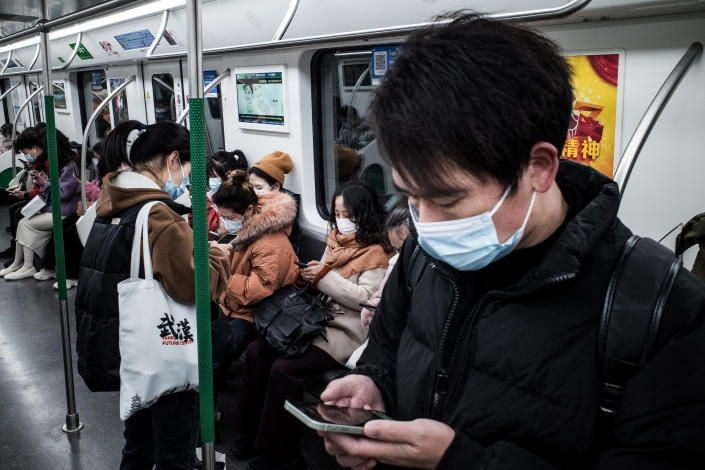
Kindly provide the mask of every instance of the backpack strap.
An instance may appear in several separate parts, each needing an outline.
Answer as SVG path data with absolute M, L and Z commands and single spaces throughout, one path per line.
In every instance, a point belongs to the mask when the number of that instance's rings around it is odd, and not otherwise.
M 600 324 L 598 342 L 598 364 L 601 370 L 602 384 L 600 403 L 600 410 L 608 416 L 617 412 L 626 384 L 652 354 L 664 308 L 681 265 L 681 261 L 669 250 L 654 240 L 634 235 L 629 239 L 610 279 L 607 290 Z

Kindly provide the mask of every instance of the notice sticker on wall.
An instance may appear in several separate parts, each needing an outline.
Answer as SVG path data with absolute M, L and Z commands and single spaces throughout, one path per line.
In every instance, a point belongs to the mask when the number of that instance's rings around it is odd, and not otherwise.
M 386 47 L 372 48 L 371 67 L 371 71 L 372 85 L 376 86 L 380 84 L 383 76 L 395 61 L 401 51 L 402 47 L 400 46 L 390 46 Z
M 77 54 L 80 59 L 83 60 L 93 59 L 94 58 L 91 54 L 81 42 Z M 75 49 L 75 43 L 70 43 L 69 45 L 73 51 L 74 47 Z

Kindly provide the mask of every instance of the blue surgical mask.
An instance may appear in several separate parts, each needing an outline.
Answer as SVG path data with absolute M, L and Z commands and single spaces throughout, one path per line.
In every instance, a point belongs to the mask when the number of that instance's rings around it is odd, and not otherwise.
M 209 183 L 209 187 L 211 191 L 216 192 L 219 188 L 221 186 L 222 182 L 221 178 L 217 177 L 212 177 L 208 179 Z
M 188 177 L 184 175 L 182 166 L 181 168 L 182 176 L 182 184 L 178 187 L 174 186 L 171 175 L 170 170 L 167 165 L 168 175 L 169 173 L 169 179 L 162 188 L 166 192 L 170 195 L 171 199 L 174 200 L 181 196 L 185 192 L 187 188 L 186 187 L 190 181 Z
M 242 220 L 238 220 L 236 221 L 223 219 L 224 225 L 227 231 L 232 234 L 237 234 L 242 227 L 243 226 L 243 222 Z
M 26 161 L 30 163 L 34 163 L 36 160 L 36 158 L 29 154 L 24 154 L 24 157 Z
M 412 205 L 408 204 L 418 236 L 418 243 L 425 251 L 435 258 L 440 260 L 461 271 L 476 271 L 505 256 L 515 249 L 521 240 L 535 200 L 536 192 L 533 193 L 528 210 L 521 227 L 503 243 L 499 242 L 495 226 L 492 217 L 497 211 L 508 196 L 510 188 L 507 188 L 501 199 L 492 210 L 467 218 L 447 221 L 424 223 L 419 222 L 418 215 Z

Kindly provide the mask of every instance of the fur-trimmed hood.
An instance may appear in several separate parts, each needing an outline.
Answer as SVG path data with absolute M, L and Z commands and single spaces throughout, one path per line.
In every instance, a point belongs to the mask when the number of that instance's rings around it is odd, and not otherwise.
M 296 218 L 297 212 L 297 208 L 295 200 L 289 195 L 283 192 L 276 191 L 262 194 L 259 197 L 258 205 L 254 214 L 248 217 L 243 221 L 243 225 L 237 236 L 232 243 L 236 248 L 244 246 L 265 235 L 275 233 L 281 231 L 285 231 L 288 235 Z

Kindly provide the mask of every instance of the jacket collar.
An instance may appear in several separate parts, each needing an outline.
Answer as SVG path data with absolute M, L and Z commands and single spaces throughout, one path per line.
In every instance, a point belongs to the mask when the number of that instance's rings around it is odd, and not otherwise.
M 619 205 L 619 189 L 615 182 L 593 169 L 581 164 L 569 161 L 561 161 L 556 181 L 562 193 L 571 206 L 572 219 L 568 221 L 563 230 L 539 265 L 530 271 L 514 288 L 530 288 L 559 275 L 567 275 L 574 276 L 578 274 L 584 261 L 591 255 L 605 235 L 616 222 Z M 434 264 L 443 274 L 458 277 L 460 272 L 440 260 L 434 260 Z M 416 245 L 417 234 L 413 222 L 409 221 L 410 235 Z M 429 259 L 433 258 L 419 246 L 422 253 Z
M 244 246 L 265 235 L 282 231 L 289 231 L 296 218 L 296 203 L 292 197 L 283 192 L 269 192 L 259 196 L 258 203 L 255 213 L 244 220 L 243 226 L 232 243 L 235 247 Z

